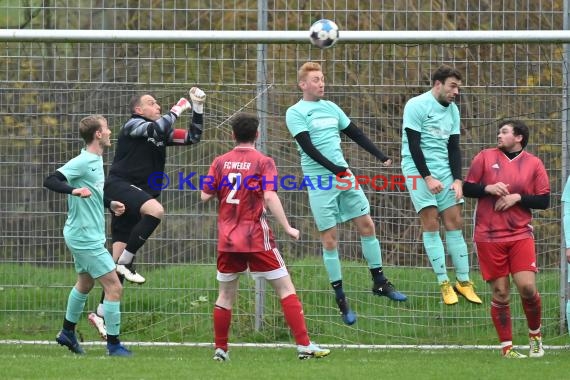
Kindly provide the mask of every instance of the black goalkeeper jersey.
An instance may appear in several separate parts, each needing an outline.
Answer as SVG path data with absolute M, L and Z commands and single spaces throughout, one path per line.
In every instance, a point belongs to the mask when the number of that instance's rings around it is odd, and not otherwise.
M 114 159 L 109 171 L 108 181 L 118 178 L 126 181 L 140 188 L 153 196 L 157 196 L 161 193 L 155 181 L 152 189 L 148 184 L 149 175 L 156 172 L 164 172 L 166 159 L 166 146 L 176 117 L 172 112 L 163 116 L 157 121 L 151 121 L 139 115 L 133 115 L 123 126 L 119 133 Z

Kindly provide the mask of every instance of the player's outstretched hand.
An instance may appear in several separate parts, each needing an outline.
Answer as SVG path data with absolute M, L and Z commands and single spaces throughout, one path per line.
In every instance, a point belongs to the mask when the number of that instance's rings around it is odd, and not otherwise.
M 189 101 L 185 98 L 180 98 L 180 100 L 172 107 L 170 111 L 176 114 L 178 118 L 182 113 L 183 112 L 191 108 L 191 105 Z
M 87 188 L 83 187 L 84 188 L 77 188 L 72 191 L 72 195 L 81 197 L 82 198 L 87 198 L 91 196 L 92 195 L 91 191 Z
M 292 227 L 289 227 L 286 231 L 286 232 L 289 236 L 295 240 L 298 240 L 300 235 L 300 231 Z
M 189 92 L 190 97 L 192 104 L 193 111 L 199 114 L 203 114 L 203 107 L 205 102 L 206 96 L 205 92 L 199 88 L 197 87 L 192 87 Z

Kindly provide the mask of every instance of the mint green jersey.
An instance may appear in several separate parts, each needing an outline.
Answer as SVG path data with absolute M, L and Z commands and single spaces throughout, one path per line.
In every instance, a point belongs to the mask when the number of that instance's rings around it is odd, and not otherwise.
M 427 167 L 435 178 L 440 180 L 451 174 L 447 144 L 451 135 L 460 134 L 460 119 L 458 107 L 455 103 L 451 103 L 446 107 L 440 104 L 433 95 L 431 90 L 409 100 L 405 106 L 403 116 L 402 141 L 402 169 L 405 175 L 419 174 L 412 159 L 405 130 L 407 128 L 421 133 L 421 139 L 420 146 L 425 157 Z
M 68 215 L 63 232 L 67 245 L 84 249 L 93 248 L 100 248 L 105 242 L 105 225 L 103 195 L 104 174 L 102 157 L 82 149 L 81 153 L 57 170 L 65 176 L 70 186 L 77 188 L 87 187 L 93 194 L 87 198 L 83 198 L 76 196 L 68 195 Z
M 349 167 L 343 155 L 340 144 L 341 140 L 339 132 L 348 127 L 350 120 L 346 114 L 333 102 L 327 100 L 309 101 L 301 100 L 286 111 L 286 125 L 293 137 L 302 132 L 308 131 L 312 142 L 316 149 L 320 152 L 333 163 L 339 166 Z M 299 151 L 301 159 L 301 165 L 304 175 L 327 175 L 331 174 L 329 170 L 325 168 L 307 155 L 297 143 L 297 150 Z

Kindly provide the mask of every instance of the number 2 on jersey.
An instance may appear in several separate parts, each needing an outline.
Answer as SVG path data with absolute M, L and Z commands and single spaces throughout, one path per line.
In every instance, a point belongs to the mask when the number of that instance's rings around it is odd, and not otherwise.
M 232 188 L 228 194 L 226 198 L 226 203 L 235 204 L 239 204 L 239 199 L 234 198 L 239 187 L 241 183 L 241 173 L 229 173 L 228 176 L 228 181 L 232 183 Z

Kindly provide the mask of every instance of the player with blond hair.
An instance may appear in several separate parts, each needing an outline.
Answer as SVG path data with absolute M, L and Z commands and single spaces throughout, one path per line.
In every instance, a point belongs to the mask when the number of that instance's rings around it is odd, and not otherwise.
M 298 71 L 298 87 L 302 90 L 303 98 L 285 112 L 287 128 L 296 141 L 303 173 L 313 184 L 329 179 L 334 182 L 330 189 L 308 188 L 309 203 L 321 238 L 323 259 L 330 283 L 335 293 L 335 298 L 345 324 L 352 325 L 356 320 L 356 315 L 349 306 L 343 287 L 341 267 L 338 246 L 338 224 L 349 221 L 353 222 L 359 232 L 363 256 L 367 262 L 373 281 L 372 294 L 384 296 L 396 301 L 405 301 L 407 297 L 396 290 L 394 286 L 385 276 L 382 266 L 381 246 L 376 236 L 375 226 L 370 214 L 369 201 L 361 188 L 355 184 L 355 178 L 350 171 L 341 148 L 341 132 L 379 160 L 385 166 L 391 165 L 393 161 L 377 148 L 371 141 L 348 117 L 338 105 L 324 98 L 325 78 L 320 64 L 316 62 L 305 62 Z M 342 177 L 342 182 L 351 181 L 350 189 L 337 181 Z
M 110 139 L 111 133 L 105 118 L 100 115 L 92 115 L 81 119 L 79 131 L 86 145 L 79 155 L 65 164 L 45 179 L 44 186 L 53 191 L 68 194 L 68 215 L 63 231 L 65 242 L 73 256 L 77 280 L 68 297 L 67 308 L 62 329 L 55 338 L 57 342 L 77 354 L 85 354 L 75 335 L 75 327 L 83 311 L 89 292 L 93 289 L 95 280 L 99 281 L 105 291 L 105 297 L 102 303 L 103 314 L 107 322 L 107 353 L 112 356 L 130 356 L 131 352 L 122 345 L 119 339 L 121 319 L 120 304 L 122 286 L 116 273 L 114 261 L 106 248 L 104 205 L 110 208 L 115 215 L 123 215 L 125 208 L 123 203 L 103 197 L 104 172 L 102 155 L 105 149 L 111 145 Z

